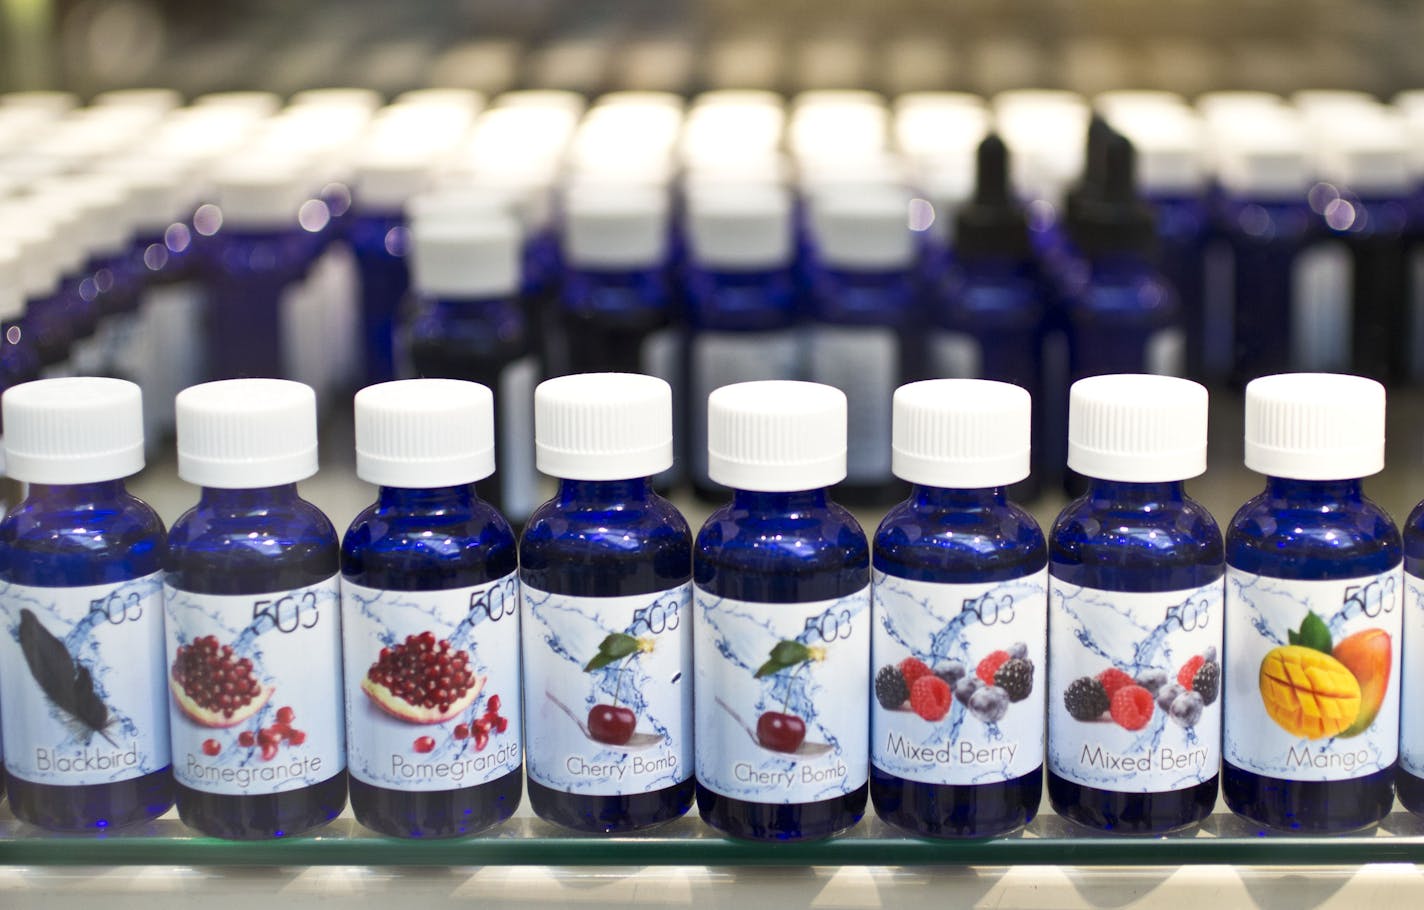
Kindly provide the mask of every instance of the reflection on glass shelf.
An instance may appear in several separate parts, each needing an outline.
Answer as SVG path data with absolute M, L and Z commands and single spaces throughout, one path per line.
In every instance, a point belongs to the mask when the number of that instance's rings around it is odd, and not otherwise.
M 1006 865 L 1338 865 L 1385 862 L 1424 862 L 1424 821 L 1397 810 L 1378 828 L 1355 835 L 1325 838 L 1267 833 L 1222 810 L 1213 815 L 1199 829 L 1165 837 L 1140 838 L 1106 835 L 1079 828 L 1048 812 L 1019 836 L 981 841 L 930 841 L 906 837 L 869 816 L 843 837 L 827 841 L 772 845 L 723 839 L 693 815 L 641 835 L 608 837 L 570 833 L 532 817 L 526 808 L 496 831 L 464 840 L 396 840 L 373 835 L 346 815 L 315 835 L 278 841 L 228 842 L 194 835 L 172 813 L 148 825 L 109 835 L 53 835 L 26 825 L 0 808 L 0 865 L 135 865 L 254 866 L 362 865 L 373 866 L 470 865 L 642 866 L 829 865 L 901 866 L 941 864 Z

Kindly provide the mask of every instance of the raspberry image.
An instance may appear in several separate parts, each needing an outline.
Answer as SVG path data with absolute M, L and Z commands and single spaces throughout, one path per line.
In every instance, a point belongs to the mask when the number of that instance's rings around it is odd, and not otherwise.
M 980 661 L 976 668 L 975 674 L 987 685 L 993 685 L 995 675 L 1001 666 L 1011 658 L 1010 652 L 1003 650 L 997 650 L 992 652 Z
M 898 710 L 909 697 L 909 688 L 901 671 L 895 665 L 886 665 L 879 670 L 875 679 L 875 695 L 881 706 L 888 710 Z
M 1090 721 L 1098 719 L 1103 713 L 1109 710 L 1110 701 L 1101 681 L 1092 677 L 1082 677 L 1070 683 L 1064 694 L 1065 708 L 1074 719 L 1081 721 Z
M 970 703 L 971 699 L 975 692 L 984 687 L 985 683 L 976 675 L 966 675 L 957 682 L 953 688 L 955 698 L 967 707 Z
M 1185 689 L 1189 691 L 1193 689 L 1193 681 L 1198 671 L 1205 663 L 1204 657 L 1200 655 L 1194 655 L 1182 666 L 1177 675 L 1177 682 Z
M 986 724 L 995 723 L 1002 719 L 1007 711 L 1010 701 L 1008 694 L 1001 688 L 994 686 L 989 686 L 977 690 L 969 701 L 968 710 L 978 719 Z
M 998 669 L 994 677 L 994 685 L 1005 692 L 1010 702 L 1016 703 L 1024 700 L 1031 694 L 1034 668 L 1032 662 L 1023 658 L 1011 658 Z
M 1199 694 L 1204 705 L 1210 705 L 1216 700 L 1219 694 L 1221 677 L 1220 664 L 1213 662 L 1205 662 L 1197 671 L 1193 679 L 1191 690 Z
M 932 674 L 917 679 L 910 689 L 910 706 L 925 721 L 937 722 L 943 719 L 949 711 L 953 700 L 949 685 L 943 680 Z
M 1131 685 L 1136 685 L 1136 681 L 1126 673 L 1116 668 L 1110 668 L 1098 673 L 1097 678 L 1102 685 L 1108 698 L 1111 699 L 1119 689 Z
M 899 663 L 898 668 L 904 679 L 907 686 L 912 687 L 917 680 L 926 675 L 933 675 L 931 669 L 922 661 L 915 657 L 907 657 Z
M 1126 730 L 1135 731 L 1144 728 L 1151 718 L 1156 706 L 1151 693 L 1139 686 L 1132 684 L 1121 688 L 1111 696 L 1110 711 L 1112 719 Z

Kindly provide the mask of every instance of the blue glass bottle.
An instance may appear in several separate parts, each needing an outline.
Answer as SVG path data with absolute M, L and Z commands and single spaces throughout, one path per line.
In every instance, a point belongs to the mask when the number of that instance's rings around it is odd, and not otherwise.
M 510 817 L 521 799 L 516 540 L 506 520 L 475 494 L 474 481 L 494 470 L 491 393 L 470 383 L 439 380 L 414 380 L 367 387 L 356 396 L 358 476 L 379 485 L 378 500 L 355 517 L 342 542 L 344 634 L 346 638 L 351 803 L 358 821 L 377 832 L 400 837 L 450 837 L 476 833 Z M 470 708 L 443 721 L 416 726 L 404 720 L 387 721 L 374 709 L 361 714 L 369 699 L 361 686 L 380 650 L 400 649 L 402 637 L 433 629 L 440 640 L 464 645 L 484 682 Z M 442 751 L 435 768 L 446 767 L 444 778 L 418 778 L 419 790 L 384 771 L 392 765 L 393 746 L 407 753 L 416 734 L 427 734 Z M 514 744 L 507 758 L 486 766 L 478 762 L 502 741 Z M 452 764 L 475 769 L 468 780 L 449 771 Z M 362 756 L 370 745 L 370 781 Z M 402 699 L 401 708 L 418 709 L 411 700 Z
M 363 378 L 368 383 L 380 383 L 396 378 L 396 325 L 399 309 L 409 289 L 410 279 L 408 260 L 410 239 L 402 208 L 409 191 L 423 180 L 425 162 L 421 156 L 402 156 L 388 162 L 379 157 L 359 164 L 353 209 L 346 232 L 359 273 Z
M 956 213 L 954 261 L 941 285 L 931 290 L 930 312 L 934 327 L 927 358 L 930 376 L 952 378 L 973 378 L 1012 383 L 1039 397 L 1043 389 L 1042 356 L 1048 295 L 1033 259 L 1026 216 L 1008 189 L 1008 149 L 996 134 L 983 139 L 978 149 L 975 196 Z M 1036 472 L 1013 488 L 1012 495 L 1029 500 L 1038 494 L 1047 465 L 1035 445 Z M 1035 412 L 1034 437 L 1044 438 L 1043 411 Z
M 301 178 L 293 169 L 256 167 L 250 173 L 240 170 L 217 176 L 222 225 L 206 244 L 209 298 L 204 332 L 208 380 L 248 377 L 282 378 L 286 362 L 282 324 L 283 292 L 302 277 L 315 252 L 312 235 L 301 229 L 297 214 L 302 201 Z
M 691 807 L 694 789 L 691 754 L 691 531 L 676 507 L 653 491 L 651 477 L 672 463 L 671 391 L 664 381 L 625 374 L 581 374 L 541 383 L 536 399 L 539 470 L 560 478 L 558 493 L 534 512 L 522 533 L 519 546 L 530 805 L 541 818 L 571 829 L 607 833 L 637 830 L 679 818 Z M 586 686 L 558 670 L 564 652 L 574 653 L 576 679 L 615 666 L 612 707 L 625 706 L 627 720 L 654 730 L 659 739 L 645 754 L 669 763 L 669 772 L 620 779 L 618 786 L 566 776 L 559 769 L 570 755 L 601 755 L 597 742 L 621 747 L 630 737 L 605 735 L 595 728 L 594 716 L 609 693 L 605 681 L 595 681 L 592 696 L 582 696 Z M 598 659 L 616 639 L 647 643 L 633 657 L 617 651 L 621 665 Z M 567 737 L 570 716 L 577 722 L 580 706 L 591 710 L 584 736 Z M 631 754 L 614 748 L 610 762 L 627 763 Z M 579 622 L 562 620 L 555 612 L 581 615 Z M 649 679 L 654 656 L 663 675 Z
M 971 380 L 944 380 L 911 384 L 896 391 L 896 472 L 915 483 L 909 498 L 888 512 L 874 539 L 876 698 L 884 714 L 873 705 L 870 795 L 879 817 L 898 828 L 929 837 L 986 837 L 1006 834 L 1032 821 L 1042 797 L 1047 550 L 1043 535 L 1031 515 L 1009 501 L 1006 486 L 1029 468 L 1030 404 L 1028 392 L 1008 384 Z M 1003 679 L 1013 690 L 1007 705 L 985 703 L 974 714 L 961 698 L 940 721 L 950 725 L 947 739 L 936 727 L 933 742 L 954 745 L 974 732 L 1022 751 L 1006 772 L 999 752 L 974 754 L 966 761 L 956 749 L 950 762 L 903 761 L 904 771 L 917 773 L 913 780 L 881 766 L 902 764 L 886 736 L 924 734 L 925 729 L 901 702 L 911 691 L 898 661 L 907 645 L 929 657 L 927 669 L 942 672 L 948 692 L 999 647 L 1024 649 Z M 922 778 L 935 775 L 951 776 L 950 766 L 964 779 L 932 782 Z M 962 439 L 951 446 L 924 445 L 926 439 Z M 1012 710 L 1012 739 L 998 726 Z M 947 626 L 956 630 L 952 640 L 943 634 Z
M 315 397 L 309 388 L 288 381 L 253 379 L 198 385 L 182 392 L 177 400 L 179 475 L 202 486 L 198 502 L 171 526 L 165 569 L 168 600 L 170 651 L 182 642 L 184 600 L 212 597 L 244 597 L 252 630 L 268 635 L 322 627 L 324 650 L 308 649 L 307 677 L 294 686 L 279 686 L 284 700 L 306 696 L 313 705 L 320 718 L 301 711 L 294 720 L 305 725 L 320 722 L 329 742 L 307 734 L 328 758 L 317 771 L 322 780 L 278 792 L 250 794 L 213 792 L 185 785 L 179 771 L 176 803 L 183 822 L 207 835 L 237 839 L 273 838 L 301 834 L 339 816 L 346 803 L 347 775 L 344 769 L 337 581 L 340 551 L 336 532 L 326 515 L 299 495 L 296 482 L 316 471 Z M 322 587 L 323 594 L 284 608 L 274 603 L 287 592 Z M 179 738 L 180 717 L 174 716 L 175 754 L 182 756 L 189 745 Z
M 1393 804 L 1399 726 L 1399 645 L 1404 582 L 1400 533 L 1388 513 L 1364 495 L 1361 478 L 1378 472 L 1384 465 L 1385 391 L 1377 382 L 1347 375 L 1294 373 L 1260 378 L 1246 387 L 1246 465 L 1267 475 L 1266 489 L 1238 509 L 1227 531 L 1228 607 L 1227 690 L 1223 793 L 1231 810 L 1267 827 L 1301 833 L 1338 833 L 1367 827 L 1385 818 Z M 1308 730 L 1280 720 L 1265 695 L 1269 664 L 1324 650 L 1326 667 L 1360 679 L 1359 713 L 1343 719 L 1361 723 Z M 1372 656 L 1377 676 L 1372 699 L 1369 673 L 1356 654 L 1381 646 Z M 1250 685 L 1260 673 L 1261 688 Z
M 726 495 L 708 478 L 706 448 L 706 400 L 711 391 L 723 385 L 748 380 L 799 379 L 803 369 L 802 343 L 797 331 L 800 320 L 800 297 L 793 269 L 794 255 L 790 199 L 780 187 L 760 186 L 701 191 L 689 199 L 689 262 L 685 277 L 687 336 L 685 403 L 689 461 L 688 474 L 694 493 L 718 501 Z
M 138 387 L 118 379 L 56 379 L 15 388 L 5 393 L 7 467 L 11 476 L 30 483 L 28 495 L 0 524 L 1 575 L 13 600 L 0 605 L 7 627 L 5 664 L 11 809 L 18 818 L 48 830 L 103 832 L 159 817 L 173 804 L 163 667 L 161 563 L 165 548 L 164 525 L 152 508 L 126 491 L 123 479 L 143 467 L 142 422 Z M 57 699 L 38 677 L 36 660 L 56 672 L 55 655 L 39 649 L 47 641 L 69 653 L 86 681 L 97 680 L 102 688 L 97 718 L 92 705 Z M 122 761 L 122 770 L 59 769 L 57 760 L 76 747 L 88 759 Z M 13 764 L 42 750 L 55 756 L 49 767 L 17 768 Z M 13 700 L 27 694 L 44 702 L 44 719 Z M 62 678 L 78 692 L 81 685 L 73 670 Z
M 839 388 L 847 394 L 850 431 L 846 479 L 835 490 L 838 499 L 851 504 L 886 504 L 903 495 L 904 485 L 891 474 L 889 454 L 884 445 L 891 423 L 891 398 L 896 387 L 924 372 L 924 347 L 920 330 L 926 309 L 915 270 L 916 242 L 905 216 L 908 200 L 899 189 L 827 189 L 809 204 L 813 252 L 806 259 L 807 379 Z
M 869 606 L 870 556 L 868 540 L 850 512 L 832 501 L 827 490 L 843 476 L 844 397 L 838 390 L 814 384 L 760 381 L 722 387 L 709 400 L 712 478 L 733 488 L 732 501 L 713 512 L 697 535 L 692 562 L 697 602 L 697 802 L 702 819 L 720 831 L 737 838 L 778 841 L 826 838 L 847 830 L 863 816 L 868 792 Z M 826 798 L 792 799 L 789 790 L 739 776 L 734 763 L 752 769 L 785 766 L 787 753 L 802 755 L 792 766 L 811 776 L 813 786 L 796 785 Z M 721 651 L 733 623 L 737 624 L 740 647 Z M 814 695 L 805 679 L 818 674 Z M 820 778 L 827 769 L 839 776 Z
M 409 365 L 419 377 L 460 379 L 479 383 L 493 390 L 499 448 L 505 455 L 497 472 L 479 485 L 482 497 L 517 526 L 528 518 L 540 501 L 532 454 L 533 391 L 540 373 L 529 302 L 520 291 L 519 227 L 505 215 L 472 212 L 465 221 L 417 220 L 411 226 L 413 246 L 412 274 L 417 296 L 401 324 Z
M 1207 395 L 1202 386 L 1183 380 L 1148 375 L 1112 375 L 1079 381 L 1071 391 L 1069 466 L 1090 479 L 1087 493 L 1063 508 L 1050 534 L 1048 793 L 1055 811 L 1072 822 L 1115 833 L 1161 833 L 1197 823 L 1210 813 L 1217 797 L 1220 742 L 1223 545 L 1220 530 L 1208 510 L 1185 493 L 1184 479 L 1205 471 Z M 1180 773 L 1159 763 L 1129 771 L 1094 754 L 1139 758 L 1138 730 L 1181 753 L 1202 749 L 1200 760 Z M 1196 682 L 1197 668 L 1213 664 L 1215 686 Z
M 1424 503 L 1420 503 L 1408 516 L 1403 529 L 1403 562 L 1405 573 L 1405 626 L 1401 675 L 1401 755 L 1395 783 L 1400 803 L 1408 810 L 1418 815 L 1424 815 L 1424 745 L 1421 741 L 1424 725 L 1421 721 L 1420 682 L 1424 669 L 1418 656 L 1424 646 L 1419 637 L 1420 618 L 1424 608 L 1424 536 Z

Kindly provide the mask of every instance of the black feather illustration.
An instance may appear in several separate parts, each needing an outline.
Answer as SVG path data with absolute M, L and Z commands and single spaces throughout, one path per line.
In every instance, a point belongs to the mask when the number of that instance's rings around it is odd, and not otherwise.
M 106 730 L 110 723 L 108 708 L 94 690 L 93 679 L 88 668 L 74 659 L 62 641 L 47 630 L 29 609 L 21 609 L 19 639 L 21 649 L 31 673 L 38 685 L 51 702 L 81 728 L 100 735 L 113 744 Z

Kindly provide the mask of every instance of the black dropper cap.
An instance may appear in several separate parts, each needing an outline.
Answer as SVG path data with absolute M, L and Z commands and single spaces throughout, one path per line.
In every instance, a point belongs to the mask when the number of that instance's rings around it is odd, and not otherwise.
M 1158 249 L 1155 212 L 1137 194 L 1135 170 L 1135 151 L 1130 140 L 1113 132 L 1104 142 L 1102 158 L 1103 165 L 1101 189 L 1095 194 L 1084 194 L 1079 200 L 1073 239 L 1089 258 L 1117 253 L 1134 253 L 1150 258 L 1155 257 Z
M 1089 122 L 1086 132 L 1084 162 L 1084 168 L 1078 183 L 1071 188 L 1065 196 L 1064 203 L 1063 223 L 1070 236 L 1076 240 L 1082 217 L 1083 204 L 1087 200 L 1101 196 L 1106 179 L 1106 147 L 1110 138 L 1118 134 L 1100 114 L 1094 113 Z
M 998 135 L 990 132 L 977 148 L 977 168 L 975 190 L 972 199 L 963 205 L 956 214 L 954 243 L 956 255 L 962 258 L 1007 258 L 1028 259 L 1031 253 L 1026 217 L 1021 207 L 1010 191 L 1008 152 L 1006 145 Z

